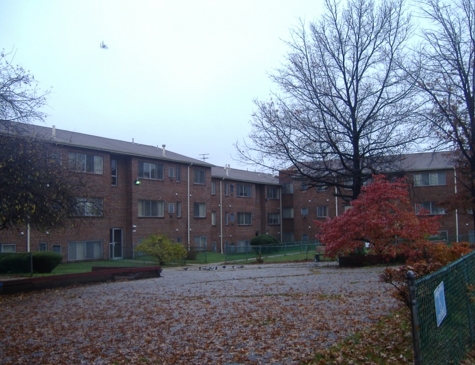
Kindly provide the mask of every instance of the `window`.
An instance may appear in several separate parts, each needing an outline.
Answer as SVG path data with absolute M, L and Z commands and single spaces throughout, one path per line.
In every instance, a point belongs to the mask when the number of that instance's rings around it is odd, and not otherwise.
M 308 208 L 301 208 L 301 215 L 305 217 L 308 216 Z
M 175 204 L 173 203 L 169 203 L 168 206 L 168 213 L 170 214 L 174 214 L 175 212 Z
M 445 243 L 449 243 L 448 238 L 448 231 L 439 231 L 437 235 L 434 235 L 430 236 L 430 240 L 433 241 L 444 241 Z
M 16 245 L 14 244 L 0 244 L 0 253 L 11 253 L 16 252 Z
M 168 169 L 168 177 L 171 178 L 175 178 L 176 172 L 175 168 L 171 167 L 169 168 Z
M 435 186 L 446 185 L 446 173 L 444 172 L 433 172 L 429 173 L 425 173 L 415 174 L 414 177 L 414 185 L 417 186 Z
M 53 245 L 52 248 L 52 252 L 58 253 L 61 254 L 61 246 L 59 245 Z
M 326 206 L 317 206 L 317 218 L 324 218 L 328 216 L 328 207 Z
M 104 157 L 90 154 L 78 153 L 69 152 L 69 168 L 80 172 L 84 172 L 98 174 L 103 174 L 103 158 Z
M 252 187 L 253 186 L 249 185 L 237 184 L 237 196 L 242 197 L 251 197 Z
M 39 245 L 39 251 L 47 251 L 47 243 L 45 242 L 40 242 Z
M 211 215 L 211 222 L 212 226 L 216 226 L 216 222 L 217 216 L 216 212 L 212 212 Z
M 343 212 L 347 212 L 348 210 L 352 209 L 352 206 L 350 205 L 344 205 L 343 208 Z
M 138 216 L 141 217 L 164 217 L 164 202 L 162 201 L 148 200 L 139 200 L 138 203 Z
M 138 167 L 138 177 L 141 178 L 150 179 L 163 180 L 163 165 L 161 164 L 151 163 L 140 161 L 139 160 Z
M 195 169 L 194 172 L 194 178 L 193 182 L 196 184 L 205 184 L 205 170 L 199 169 Z
M 211 195 L 216 195 L 216 181 L 212 181 L 211 184 Z
M 226 225 L 233 224 L 234 222 L 234 215 L 235 214 L 231 213 L 226 212 L 225 215 L 225 223 Z
M 436 215 L 441 215 L 446 213 L 445 208 L 438 206 L 435 205 L 435 202 L 430 201 L 428 202 L 424 202 L 416 204 L 416 214 L 420 214 L 422 210 L 423 210 L 429 213 L 427 214 Z
M 98 217 L 102 216 L 103 212 L 103 199 L 99 198 L 90 198 L 78 197 L 76 199 L 75 212 L 76 216 L 89 217 Z
M 309 186 L 308 182 L 301 182 L 300 185 L 300 189 L 301 191 L 305 191 L 308 190 Z
M 294 233 L 292 232 L 284 232 L 283 235 L 283 242 L 292 242 L 296 241 L 294 239 Z
M 180 202 L 176 202 L 176 215 L 177 217 L 181 217 L 182 215 L 182 203 Z
M 194 237 L 194 244 L 195 248 L 197 248 L 201 250 L 206 250 L 207 246 L 207 241 L 206 236 L 198 236 Z
M 176 182 L 180 182 L 181 180 L 181 171 L 180 167 L 176 167 L 176 176 L 175 180 Z
M 351 177 L 350 179 L 346 179 L 343 181 L 344 189 L 345 190 L 352 190 L 353 186 L 353 180 Z
M 268 187 L 267 188 L 267 199 L 278 199 L 280 198 L 279 189 L 278 187 L 270 186 Z
M 317 186 L 316 188 L 317 192 L 326 192 L 328 188 L 328 186 L 324 185 L 322 186 Z
M 252 223 L 252 213 L 244 212 L 239 212 L 241 213 L 237 213 L 237 224 L 240 225 L 251 225 Z
M 88 260 L 93 259 L 102 259 L 102 241 L 81 241 L 79 242 L 68 242 L 68 261 Z
M 194 203 L 194 217 L 197 218 L 206 218 L 206 203 Z
M 293 184 L 291 183 L 286 183 L 288 184 L 284 184 L 282 190 L 283 188 L 283 194 L 293 194 L 294 190 L 293 192 Z
M 292 208 L 283 208 L 283 210 L 282 217 L 285 218 L 294 218 L 294 209 Z
M 278 213 L 268 213 L 267 216 L 267 224 L 270 225 L 277 225 L 281 222 L 280 221 L 279 217 L 280 218 Z
M 117 160 L 113 159 L 112 158 L 110 162 L 111 164 L 111 185 L 113 186 L 117 186 Z
M 236 253 L 246 253 L 251 252 L 250 241 L 248 240 L 238 240 L 237 242 L 236 249 Z
M 308 234 L 302 234 L 302 241 L 308 241 Z

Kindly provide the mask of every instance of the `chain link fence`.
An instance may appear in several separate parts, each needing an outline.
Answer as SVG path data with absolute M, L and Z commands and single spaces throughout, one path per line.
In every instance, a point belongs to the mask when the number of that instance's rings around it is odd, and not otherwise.
M 315 247 L 321 244 L 317 241 L 302 241 L 298 242 L 282 243 L 274 245 L 268 245 L 252 246 L 248 245 L 244 246 L 225 245 L 225 262 L 255 260 L 259 258 L 262 259 L 274 257 L 286 256 L 286 258 L 305 259 L 314 259 L 316 252 Z
M 416 280 L 411 280 L 411 272 L 408 273 L 409 288 L 411 294 L 415 363 L 417 365 L 457 364 L 464 358 L 475 342 L 475 251 L 450 264 L 439 271 Z

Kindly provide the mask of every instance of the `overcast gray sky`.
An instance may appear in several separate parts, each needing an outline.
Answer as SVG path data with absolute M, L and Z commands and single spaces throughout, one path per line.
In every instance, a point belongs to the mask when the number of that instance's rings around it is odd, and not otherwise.
M 207 162 L 222 166 L 228 163 L 237 168 L 246 168 L 232 159 L 235 154 L 234 143 L 247 137 L 250 131 L 250 121 L 255 99 L 267 100 L 274 86 L 267 76 L 281 64 L 288 49 L 283 40 L 289 40 L 289 30 L 299 24 L 299 17 L 308 21 L 314 20 L 321 14 L 323 0 L 112 0 L 0 0 L 0 48 L 15 55 L 13 61 L 31 71 L 43 89 L 53 88 L 48 100 L 46 126 L 128 141 L 159 146 L 166 144 L 168 150 L 199 159 L 201 154 L 208 154 Z M 107 45 L 109 49 L 100 49 L 101 41 Z

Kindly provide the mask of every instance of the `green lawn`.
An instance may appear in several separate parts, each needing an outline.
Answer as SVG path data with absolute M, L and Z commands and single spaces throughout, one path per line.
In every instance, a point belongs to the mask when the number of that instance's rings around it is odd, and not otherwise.
M 86 272 L 90 272 L 93 266 L 114 267 L 135 267 L 157 265 L 157 261 L 153 257 L 147 256 L 141 256 L 136 259 L 109 260 L 97 261 L 75 262 L 64 263 L 57 266 L 51 274 L 34 274 L 34 276 L 56 275 L 76 273 Z M 185 264 L 211 264 L 229 262 L 238 262 L 244 264 L 251 264 L 256 262 L 256 255 L 252 253 L 242 254 L 226 255 L 215 252 L 204 252 L 198 254 L 196 260 L 187 260 Z M 313 261 L 313 252 L 303 253 L 296 252 L 294 253 L 281 254 L 277 253 L 275 255 L 263 256 L 264 263 L 277 263 L 309 260 Z M 174 266 L 183 266 L 185 262 L 174 262 L 163 266 L 165 267 Z M 230 258 L 233 260 L 225 261 Z

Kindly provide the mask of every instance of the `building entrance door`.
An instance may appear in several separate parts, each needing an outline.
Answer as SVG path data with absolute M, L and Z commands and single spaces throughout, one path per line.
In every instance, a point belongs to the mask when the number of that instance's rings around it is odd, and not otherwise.
M 122 258 L 123 256 L 123 230 L 120 228 L 112 228 L 110 231 L 110 259 L 115 259 Z

